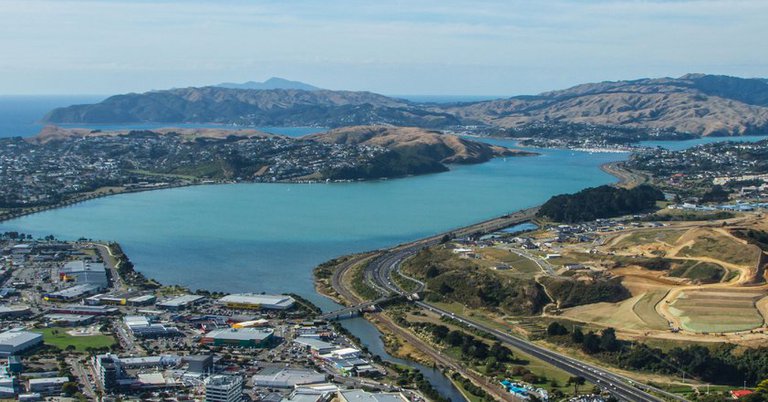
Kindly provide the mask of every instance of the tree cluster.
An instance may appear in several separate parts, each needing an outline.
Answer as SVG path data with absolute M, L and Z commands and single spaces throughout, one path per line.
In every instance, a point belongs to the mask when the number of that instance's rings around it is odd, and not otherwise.
M 554 221 L 570 223 L 594 220 L 600 218 L 608 218 L 637 213 L 649 210 L 654 208 L 656 201 L 663 200 L 664 196 L 662 192 L 655 188 L 647 185 L 642 185 L 629 190 L 606 185 L 601 187 L 588 188 L 573 194 L 563 194 L 552 197 L 542 206 L 537 214 L 540 217 L 545 217 Z

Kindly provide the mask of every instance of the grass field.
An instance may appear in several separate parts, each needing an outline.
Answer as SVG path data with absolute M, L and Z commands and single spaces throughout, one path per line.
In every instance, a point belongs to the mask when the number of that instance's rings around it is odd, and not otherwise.
M 688 261 L 669 271 L 668 276 L 675 277 L 685 278 L 706 283 L 719 282 L 726 273 L 726 270 L 717 264 L 706 262 Z
M 684 229 L 650 229 L 636 231 L 623 238 L 614 245 L 614 248 L 620 249 L 643 245 L 654 242 L 660 242 L 672 245 L 688 230 Z
M 81 352 L 86 352 L 87 347 L 96 348 L 110 347 L 115 344 L 115 340 L 112 336 L 106 335 L 78 336 L 74 336 L 67 334 L 68 328 L 61 328 L 56 327 L 37 330 L 34 331 L 43 334 L 44 344 L 54 346 L 64 351 L 70 345 L 74 346 L 76 351 Z
M 531 278 L 541 273 L 541 269 L 535 262 L 530 259 L 504 249 L 496 248 L 485 248 L 477 251 L 485 258 L 476 261 L 481 265 L 492 268 L 501 263 L 507 264 L 510 269 L 497 271 L 500 274 L 520 278 Z
M 683 291 L 669 306 L 669 311 L 679 319 L 683 328 L 690 331 L 711 333 L 745 331 L 761 326 L 764 320 L 755 306 L 755 302 L 764 296 L 763 292 L 751 290 L 737 290 L 698 289 Z

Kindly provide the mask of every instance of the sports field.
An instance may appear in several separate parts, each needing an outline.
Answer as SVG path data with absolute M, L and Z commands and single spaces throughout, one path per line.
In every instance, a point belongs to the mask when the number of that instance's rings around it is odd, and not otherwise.
M 112 336 L 106 335 L 72 336 L 66 332 L 70 329 L 54 327 L 37 330 L 33 331 L 43 334 L 43 338 L 44 344 L 54 346 L 62 350 L 66 350 L 69 345 L 73 346 L 77 352 L 86 352 L 86 348 L 97 348 L 110 347 L 116 342 Z

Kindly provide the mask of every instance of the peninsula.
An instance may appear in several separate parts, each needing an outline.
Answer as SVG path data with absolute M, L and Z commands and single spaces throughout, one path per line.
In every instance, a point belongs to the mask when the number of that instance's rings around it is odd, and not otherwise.
M 536 154 L 506 148 L 416 128 L 357 126 L 299 138 L 268 134 L 255 130 L 194 129 L 121 130 L 109 131 L 48 127 L 35 137 L 0 139 L 0 171 L 3 177 L 0 204 L 5 218 L 90 198 L 129 191 L 139 191 L 195 184 L 234 182 L 326 182 L 391 178 L 446 171 L 451 163 L 482 163 L 499 156 L 527 156 Z

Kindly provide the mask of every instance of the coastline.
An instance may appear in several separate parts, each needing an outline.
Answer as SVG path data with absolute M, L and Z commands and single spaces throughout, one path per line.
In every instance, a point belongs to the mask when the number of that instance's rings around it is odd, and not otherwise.
M 618 182 L 614 183 L 613 186 L 629 189 L 649 182 L 650 178 L 647 176 L 637 172 L 629 170 L 620 165 L 624 162 L 622 161 L 615 162 L 610 162 L 600 165 L 600 169 L 604 172 L 618 179 Z

